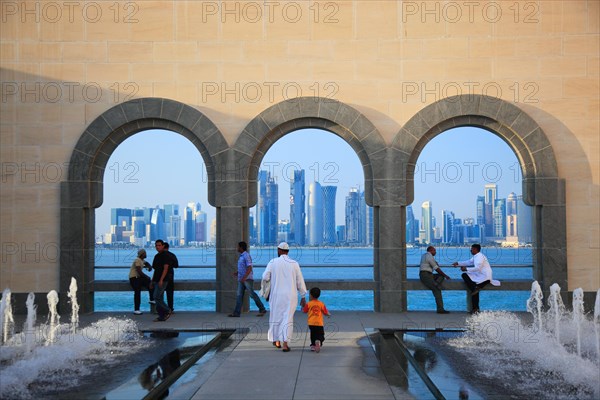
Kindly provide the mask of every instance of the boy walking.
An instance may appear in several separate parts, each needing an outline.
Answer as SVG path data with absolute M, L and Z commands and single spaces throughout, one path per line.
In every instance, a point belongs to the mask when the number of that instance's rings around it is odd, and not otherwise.
M 310 289 L 309 294 L 309 301 L 302 309 L 303 313 L 308 313 L 308 323 L 310 331 L 310 338 L 311 342 L 310 347 L 311 351 L 318 353 L 324 341 L 324 330 L 323 315 L 331 316 L 324 303 L 318 300 L 320 296 L 321 292 L 319 288 L 315 287 Z

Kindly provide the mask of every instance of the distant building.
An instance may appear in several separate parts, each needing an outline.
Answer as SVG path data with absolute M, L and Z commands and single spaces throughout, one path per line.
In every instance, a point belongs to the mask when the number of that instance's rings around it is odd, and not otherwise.
M 321 186 L 318 182 L 313 182 L 309 185 L 308 202 L 308 244 L 313 246 L 323 244 L 323 216 L 324 212 L 323 205 L 323 192 Z
M 294 170 L 292 179 L 290 183 L 290 223 L 289 242 L 301 246 L 305 245 L 305 235 L 306 213 L 305 205 L 306 201 L 305 188 L 305 171 L 303 170 Z
M 337 186 L 322 186 L 323 202 L 323 242 L 327 244 L 333 244 L 337 243 L 336 227 L 335 223 L 336 215 L 335 209 L 336 201 L 336 196 Z
M 258 178 L 258 187 L 257 226 L 257 243 L 265 245 L 270 244 L 276 244 L 277 240 L 278 216 L 278 185 L 268 171 L 260 170 Z
M 290 230 L 291 227 L 290 220 L 279 220 L 278 225 L 278 236 L 277 241 L 280 242 L 289 242 L 289 238 Z
M 441 226 L 442 232 L 442 243 L 452 244 L 453 243 L 458 243 L 458 241 L 453 238 L 454 230 L 454 225 L 455 217 L 453 212 L 446 210 L 442 210 L 442 228 Z
M 337 225 L 336 228 L 336 232 L 337 242 L 340 243 L 344 243 L 346 242 L 345 229 L 345 225 Z
M 485 219 L 485 235 L 488 237 L 492 237 L 496 236 L 495 234 L 494 219 L 495 212 L 494 207 L 497 196 L 497 184 L 486 184 L 484 188 L 485 204 L 485 211 L 484 215 Z
M 421 211 L 422 218 L 421 223 L 421 228 L 423 235 L 421 243 L 432 243 L 434 238 L 433 233 L 433 218 L 432 202 L 428 201 L 422 202 Z
M 345 205 L 345 230 L 346 242 L 349 244 L 357 244 L 361 243 L 360 239 L 360 194 L 358 188 L 351 188 L 346 198 Z
M 416 235 L 415 234 L 415 220 L 413 210 L 411 205 L 410 205 L 406 207 L 406 237 L 405 239 L 407 244 L 414 244 Z
M 494 236 L 497 238 L 506 238 L 506 199 L 502 198 L 503 199 L 496 199 L 494 205 Z

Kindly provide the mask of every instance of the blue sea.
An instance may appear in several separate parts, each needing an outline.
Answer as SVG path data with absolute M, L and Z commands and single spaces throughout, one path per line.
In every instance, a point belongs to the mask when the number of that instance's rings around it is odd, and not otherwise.
M 373 275 L 373 248 L 303 247 L 291 249 L 290 256 L 299 262 L 305 279 L 371 279 Z M 482 250 L 493 266 L 495 279 L 532 279 L 532 248 L 511 248 L 487 247 Z M 214 247 L 200 248 L 171 248 L 179 259 L 180 268 L 176 270 L 175 279 L 215 279 L 216 251 Z M 127 280 L 130 266 L 136 255 L 138 249 L 109 249 L 98 247 L 95 256 L 95 280 Z M 324 291 L 320 299 L 332 310 L 373 310 L 373 293 L 369 291 Z M 484 291 L 480 295 L 482 309 L 493 310 L 524 311 L 526 302 L 530 295 L 529 291 Z M 174 306 L 177 311 L 215 311 L 215 292 L 195 291 L 175 291 Z M 95 292 L 95 311 L 133 311 L 133 292 Z M 469 247 L 437 247 L 437 259 L 444 272 L 454 279 L 461 279 L 459 269 L 450 267 L 451 262 L 470 258 Z M 250 252 L 253 259 L 255 280 L 259 280 L 268 261 L 276 256 L 276 249 L 272 247 L 251 247 Z M 435 303 L 431 291 L 408 291 L 408 310 L 435 310 Z M 444 295 L 445 308 L 451 311 L 464 311 L 466 307 L 466 296 L 464 291 L 446 291 Z M 418 264 L 425 248 L 407 248 L 407 278 L 418 279 Z M 142 292 L 142 311 L 149 311 L 147 293 Z M 151 261 L 156 251 L 149 247 L 147 260 Z M 256 310 L 255 303 L 251 301 L 250 310 Z M 236 265 L 231 265 L 231 272 L 236 271 Z

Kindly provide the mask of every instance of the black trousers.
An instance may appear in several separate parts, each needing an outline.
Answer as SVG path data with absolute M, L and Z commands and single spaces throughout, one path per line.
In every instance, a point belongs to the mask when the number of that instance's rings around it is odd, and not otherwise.
M 322 343 L 323 343 L 325 339 L 324 332 L 324 327 L 322 326 L 309 325 L 311 345 L 315 345 L 316 340 L 318 340 Z
M 481 289 L 485 286 L 491 282 L 489 280 L 482 282 L 478 284 L 471 280 L 467 273 L 464 273 L 461 275 L 466 284 L 471 292 L 472 292 L 477 288 Z M 471 297 L 472 301 L 472 309 L 473 311 L 477 310 L 478 312 L 479 308 L 479 292 Z
M 167 304 L 171 310 L 174 310 L 174 302 L 173 298 L 174 294 L 174 276 L 173 276 L 170 281 L 165 291 L 166 293 L 167 300 Z
M 149 300 L 153 300 L 153 293 L 151 289 L 149 289 L 150 279 L 147 275 L 143 274 L 138 278 L 129 278 L 130 284 L 134 292 L 134 310 L 140 310 L 141 298 L 141 291 L 144 287 L 148 290 L 149 296 Z

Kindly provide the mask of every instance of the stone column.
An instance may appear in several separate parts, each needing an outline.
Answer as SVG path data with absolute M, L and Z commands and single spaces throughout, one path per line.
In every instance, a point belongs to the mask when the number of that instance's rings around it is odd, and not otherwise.
M 248 225 L 249 219 L 248 192 L 256 191 L 256 181 L 247 181 L 247 174 L 248 163 L 246 155 L 232 150 L 220 152 L 215 158 L 215 175 L 217 179 L 214 184 L 214 204 L 216 208 L 216 216 L 217 220 L 216 235 L 216 312 L 233 313 L 236 300 L 237 280 L 232 277 L 232 272 L 237 271 L 237 263 L 239 255 L 237 251 L 237 244 L 241 241 L 249 242 L 249 229 Z
M 217 226 L 216 249 L 216 311 L 229 313 L 234 311 L 236 300 L 237 280 L 232 277 L 232 273 L 237 271 L 237 263 L 239 255 L 237 251 L 237 244 L 241 241 L 248 241 L 249 228 L 248 230 L 249 211 L 248 207 L 234 206 L 216 207 Z
M 392 313 L 405 311 L 407 306 L 406 293 L 402 285 L 406 278 L 406 267 L 405 262 L 406 258 L 405 235 L 405 207 L 397 205 L 387 206 L 375 207 L 373 218 L 377 221 L 375 233 L 378 238 L 377 245 L 374 249 L 374 277 L 377 282 L 378 292 L 375 297 L 375 311 Z
M 556 282 L 563 292 L 563 300 L 568 289 L 567 268 L 566 226 L 565 188 L 563 179 L 556 178 L 536 178 L 535 185 L 534 228 L 535 241 L 534 266 L 534 279 L 538 281 L 544 292 L 544 298 L 548 299 L 549 287 Z
M 94 293 L 90 285 L 94 279 L 95 229 L 95 199 L 99 194 L 98 190 L 91 190 L 91 188 L 101 189 L 101 187 L 92 182 L 68 181 L 61 184 L 60 243 L 60 256 L 59 299 L 59 311 L 64 314 L 70 307 L 67 295 L 72 278 L 76 279 L 78 287 L 77 298 L 81 313 L 89 313 L 94 311 Z

